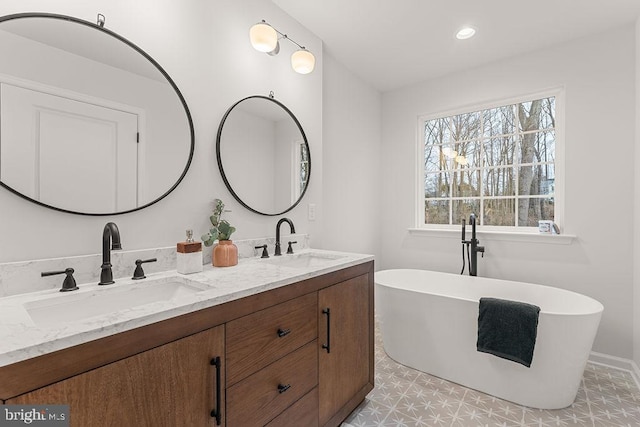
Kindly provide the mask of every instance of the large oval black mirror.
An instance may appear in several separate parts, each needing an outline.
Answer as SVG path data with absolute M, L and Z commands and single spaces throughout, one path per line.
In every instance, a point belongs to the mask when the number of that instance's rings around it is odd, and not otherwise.
M 308 142 L 304 131 L 297 118 L 285 105 L 270 97 L 256 95 L 242 99 L 231 106 L 225 114 L 219 126 L 216 144 L 217 160 L 222 177 L 228 189 L 236 200 L 246 208 L 256 213 L 272 216 L 279 215 L 289 211 L 299 203 L 308 187 L 311 170 L 311 158 Z
M 194 130 L 190 113 L 182 95 L 173 81 L 160 65 L 141 49 L 123 37 L 99 25 L 68 16 L 36 13 L 27 13 L 0 17 L 0 145 L 0 184 L 16 194 L 40 205 L 65 212 L 89 215 L 114 215 L 138 210 L 158 202 L 177 187 L 190 166 L 194 149 Z

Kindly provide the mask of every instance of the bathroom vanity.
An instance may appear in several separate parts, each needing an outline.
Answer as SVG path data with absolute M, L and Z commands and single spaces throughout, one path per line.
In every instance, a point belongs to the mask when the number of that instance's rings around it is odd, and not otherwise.
M 338 426 L 358 405 L 372 388 L 374 383 L 373 260 L 370 256 L 347 254 L 341 257 L 329 257 L 317 267 L 304 253 L 291 257 L 243 260 L 237 267 L 225 269 L 209 268 L 188 278 L 203 285 L 204 290 L 175 302 L 150 304 L 115 315 L 106 315 L 92 321 L 33 326 L 42 335 L 39 343 L 36 332 L 26 337 L 23 351 L 0 347 L 0 398 L 7 404 L 70 404 L 71 426 L 130 425 L 177 426 Z M 24 295 L 2 299 L 0 306 L 23 303 Z
M 153 257 L 134 256 L 133 251 L 111 259 L 109 248 L 120 249 L 119 230 L 109 222 L 103 232 L 102 272 L 99 287 L 93 255 L 21 262 L 0 268 L 0 404 L 70 405 L 70 426 L 299 426 L 339 426 L 373 387 L 373 256 L 309 250 L 265 259 L 248 258 L 229 268 L 206 267 L 203 272 L 183 276 L 173 271 L 149 274 L 141 280 L 125 279 L 134 264 L 140 269 L 143 257 L 175 264 L 175 248 L 156 248 Z M 0 187 L 42 207 L 73 214 L 102 216 L 122 214 L 147 208 L 170 194 L 180 183 L 191 166 L 195 144 L 194 127 L 186 101 L 167 72 L 142 49 L 105 26 L 105 15 L 98 14 L 97 24 L 70 16 L 47 13 L 22 13 L 0 17 L 6 70 L 0 67 L 3 108 Z M 223 181 L 236 200 L 251 212 L 268 216 L 284 214 L 296 206 L 306 192 L 311 174 L 311 151 L 304 130 L 293 112 L 270 93 L 269 97 L 257 95 L 238 100 L 225 114 L 216 137 L 216 156 Z M 62 267 L 67 276 L 66 292 L 59 292 L 41 277 L 59 273 Z M 30 119 L 44 111 L 36 137 L 46 139 L 49 152 L 40 151 L 37 139 L 24 136 L 33 132 Z M 261 170 L 247 164 L 246 150 L 269 149 L 256 155 Z M 65 161 L 89 149 L 97 163 Z M 258 118 L 264 129 L 278 129 L 278 140 L 261 141 L 270 133 L 258 131 Z M 243 187 L 247 171 L 267 178 Z M 49 39 L 74 41 L 66 47 L 48 45 Z M 77 39 L 90 41 L 87 49 L 77 49 Z M 237 138 L 239 131 L 246 130 L 259 133 Z M 84 80 L 68 76 L 91 76 L 89 88 Z M 238 139 L 253 145 L 238 149 Z M 81 57 L 88 48 L 91 58 Z

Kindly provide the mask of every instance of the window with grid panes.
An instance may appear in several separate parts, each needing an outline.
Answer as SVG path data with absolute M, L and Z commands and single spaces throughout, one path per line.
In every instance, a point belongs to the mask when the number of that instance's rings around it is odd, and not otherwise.
M 498 106 L 449 116 L 422 120 L 424 144 L 423 188 L 424 192 L 424 225 L 445 224 L 459 224 L 473 212 L 478 216 L 480 225 L 504 227 L 538 227 L 538 220 L 554 220 L 555 208 L 554 192 L 555 188 L 556 96 L 549 96 L 544 98 Z

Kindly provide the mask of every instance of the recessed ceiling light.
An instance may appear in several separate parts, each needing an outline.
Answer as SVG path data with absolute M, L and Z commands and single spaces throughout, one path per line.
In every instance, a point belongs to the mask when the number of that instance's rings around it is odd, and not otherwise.
M 468 27 L 464 27 L 457 32 L 456 37 L 458 39 L 462 40 L 471 38 L 475 34 L 476 30 L 474 28 Z

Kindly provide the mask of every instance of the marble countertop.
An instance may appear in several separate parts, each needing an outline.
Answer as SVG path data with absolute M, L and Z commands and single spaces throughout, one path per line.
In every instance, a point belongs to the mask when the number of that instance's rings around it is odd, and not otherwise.
M 0 367 L 73 346 L 227 302 L 373 260 L 373 256 L 369 255 L 310 249 L 305 249 L 294 255 L 285 255 L 268 259 L 250 258 L 240 259 L 237 266 L 222 268 L 204 266 L 204 272 L 186 275 L 179 274 L 174 270 L 146 275 L 144 280 L 117 279 L 115 284 L 100 287 L 95 283 L 79 285 L 80 289 L 72 292 L 60 292 L 56 289 L 0 298 Z M 89 313 L 81 315 L 82 320 L 74 320 L 75 310 L 92 309 L 83 306 L 84 300 L 103 292 L 110 292 L 123 300 L 146 287 L 153 293 L 153 286 L 161 286 L 164 292 L 174 285 L 178 288 L 190 288 L 191 292 L 176 292 L 166 299 L 104 313 Z M 36 307 L 56 308 L 59 304 L 59 318 L 54 318 L 38 317 L 26 310 Z M 315 262 L 305 263 L 305 256 L 312 257 Z

